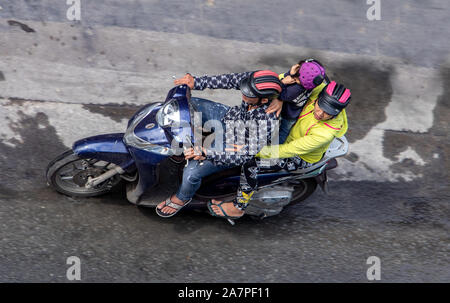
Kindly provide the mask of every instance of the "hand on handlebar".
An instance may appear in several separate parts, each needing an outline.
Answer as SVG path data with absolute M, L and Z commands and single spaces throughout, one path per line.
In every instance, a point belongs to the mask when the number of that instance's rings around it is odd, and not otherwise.
M 177 79 L 174 80 L 174 84 L 177 85 L 181 85 L 185 84 L 189 86 L 192 90 L 194 87 L 194 82 L 195 82 L 194 78 L 191 74 L 187 73 L 184 77 Z

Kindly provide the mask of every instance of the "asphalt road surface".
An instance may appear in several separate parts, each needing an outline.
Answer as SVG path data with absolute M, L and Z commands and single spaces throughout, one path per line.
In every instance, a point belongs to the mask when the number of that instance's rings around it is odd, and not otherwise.
M 381 1 L 381 21 L 370 21 L 366 19 L 367 1 L 268 1 L 155 1 L 81 1 L 81 21 L 68 21 L 66 1 L 0 1 L 0 282 L 67 282 L 67 258 L 74 255 L 81 259 L 81 282 L 367 282 L 368 258 L 376 255 L 381 261 L 381 282 L 450 282 L 450 238 L 449 139 L 450 101 L 449 10 L 447 1 Z M 185 211 L 170 219 L 159 218 L 152 209 L 138 208 L 127 202 L 123 191 L 88 199 L 65 197 L 46 186 L 45 167 L 53 158 L 70 147 L 75 140 L 91 135 L 124 131 L 129 117 L 143 104 L 162 100 L 172 85 L 172 75 L 181 76 L 187 71 L 195 75 L 235 72 L 267 68 L 282 73 L 299 59 L 312 56 L 326 65 L 328 76 L 352 88 L 352 104 L 348 107 L 350 151 L 330 175 L 330 195 L 317 191 L 303 203 L 286 209 L 278 216 L 256 221 L 249 218 L 239 219 L 235 227 L 206 213 Z M 203 91 L 192 94 L 232 105 L 240 102 L 239 91 Z

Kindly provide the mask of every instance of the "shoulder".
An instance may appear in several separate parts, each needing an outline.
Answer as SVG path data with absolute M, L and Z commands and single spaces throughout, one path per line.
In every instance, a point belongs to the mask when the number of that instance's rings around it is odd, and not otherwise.
M 313 109 L 314 109 L 315 101 L 317 100 L 309 99 L 305 105 L 303 111 L 309 111 Z
M 285 101 L 291 101 L 298 97 L 304 90 L 305 89 L 301 86 L 295 83 L 296 84 L 291 84 L 287 85 L 283 84 L 282 87 L 282 91 L 280 95 L 280 100 Z
M 327 84 L 327 82 L 326 84 L 324 80 L 320 85 L 317 86 L 311 91 L 320 93 L 324 88 Z
M 237 105 L 232 107 L 226 112 L 225 116 L 230 117 L 230 116 L 233 117 L 242 110 L 242 105 Z
M 312 91 L 310 95 L 310 99 L 314 100 L 318 98 L 319 95 L 326 85 L 326 83 L 325 82 L 321 82 L 323 83 L 315 87 Z
M 255 109 L 254 113 L 257 119 L 260 120 L 272 120 L 277 119 L 276 114 L 277 113 L 273 113 L 267 114 L 266 111 L 268 107 L 268 105 L 263 105 L 265 106 L 261 106 Z

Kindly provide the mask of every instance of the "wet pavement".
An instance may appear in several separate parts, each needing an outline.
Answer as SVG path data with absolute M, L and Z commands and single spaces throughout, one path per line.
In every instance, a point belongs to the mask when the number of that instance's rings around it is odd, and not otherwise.
M 305 30 L 302 37 L 286 39 L 278 22 L 264 40 L 261 35 L 250 39 L 235 33 L 241 14 L 249 13 L 251 5 L 231 1 L 228 6 L 210 1 L 196 1 L 190 9 L 180 2 L 152 2 L 152 9 L 146 7 L 147 1 L 113 1 L 116 11 L 99 1 L 103 9 L 87 15 L 85 24 L 64 23 L 61 2 L 46 1 L 47 10 L 32 1 L 19 1 L 3 5 L 0 14 L 0 282 L 66 282 L 67 257 L 79 256 L 82 282 L 367 282 L 367 259 L 374 255 L 381 259 L 381 282 L 450 282 L 450 202 L 449 174 L 450 66 L 447 40 L 436 41 L 433 51 L 425 48 L 435 31 L 449 32 L 442 24 L 446 6 L 445 1 L 411 2 L 397 6 L 389 2 L 381 29 L 364 20 L 366 6 L 349 1 L 335 12 L 328 6 L 321 18 L 307 26 L 336 26 L 334 36 L 345 37 L 340 29 L 353 25 L 355 44 L 337 43 L 327 33 L 316 40 Z M 298 53 L 316 56 L 326 63 L 330 77 L 346 83 L 353 91 L 352 103 L 348 109 L 350 150 L 330 176 L 330 196 L 319 189 L 303 203 L 286 209 L 278 216 L 256 221 L 250 218 L 239 219 L 235 227 L 204 212 L 185 211 L 170 219 L 160 218 L 150 209 L 136 207 L 127 202 L 123 188 L 102 197 L 85 199 L 66 197 L 47 187 L 44 174 L 47 164 L 79 138 L 102 133 L 123 132 L 129 117 L 143 104 L 161 100 L 171 87 L 171 75 L 191 71 L 195 74 L 242 71 L 256 67 L 284 71 L 298 59 Z M 240 102 L 238 92 L 192 92 L 197 96 L 232 104 Z M 177 13 L 189 16 L 179 30 L 169 25 L 174 15 L 164 18 L 169 4 L 178 6 Z M 307 9 L 287 1 L 279 13 L 309 14 L 317 4 Z M 294 15 L 286 15 L 286 33 L 293 33 Z M 125 13 L 137 11 L 136 4 L 143 8 L 131 24 Z M 260 10 L 263 16 L 273 7 L 264 0 Z M 421 12 L 424 18 L 413 23 L 410 19 Z M 351 19 L 351 14 L 361 11 L 361 17 Z M 240 8 L 239 14 L 231 16 L 236 7 Z M 408 23 L 412 32 L 405 35 Z M 152 22 L 143 21 L 148 14 Z M 366 43 L 375 37 L 375 44 Z

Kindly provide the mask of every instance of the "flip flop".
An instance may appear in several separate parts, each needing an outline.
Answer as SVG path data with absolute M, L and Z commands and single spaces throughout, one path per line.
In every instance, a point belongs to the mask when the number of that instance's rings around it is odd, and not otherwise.
M 171 201 L 171 196 L 169 196 L 165 201 L 165 206 L 164 204 L 163 208 L 167 206 L 172 208 L 176 210 L 176 211 L 170 214 L 166 214 L 156 207 L 156 212 L 160 217 L 167 218 L 174 216 L 176 214 L 184 207 L 192 201 L 192 199 L 190 199 L 182 205 L 177 204 Z
M 229 201 L 223 201 L 218 204 L 215 204 L 211 202 L 213 201 L 209 201 L 207 204 L 208 209 L 211 215 L 217 217 L 227 219 L 228 221 L 231 225 L 235 225 L 235 223 L 233 220 L 241 218 L 244 214 L 240 216 L 229 216 L 224 210 L 221 205 L 224 203 L 229 203 Z M 212 205 L 218 206 L 222 212 L 223 215 L 220 215 L 216 214 L 212 208 Z

